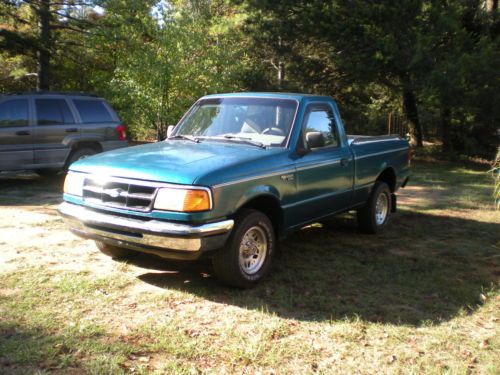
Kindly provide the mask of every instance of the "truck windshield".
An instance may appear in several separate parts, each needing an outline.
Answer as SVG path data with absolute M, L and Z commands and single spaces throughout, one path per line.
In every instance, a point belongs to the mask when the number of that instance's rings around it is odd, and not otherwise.
M 231 142 L 238 142 L 267 147 L 284 147 L 290 131 L 297 107 L 297 101 L 286 99 L 256 98 L 216 98 L 200 100 L 189 112 L 177 127 L 173 136 L 182 137 L 192 137 L 203 140 L 208 139 Z

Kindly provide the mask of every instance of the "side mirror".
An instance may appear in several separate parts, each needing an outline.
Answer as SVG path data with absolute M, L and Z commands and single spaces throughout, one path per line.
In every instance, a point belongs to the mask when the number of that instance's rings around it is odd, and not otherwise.
M 317 148 L 324 147 L 325 143 L 325 140 L 322 132 L 307 132 L 306 135 L 306 140 L 307 146 L 311 149 Z
M 173 132 L 173 131 L 175 127 L 174 125 L 169 125 L 167 128 L 167 138 L 169 138 Z

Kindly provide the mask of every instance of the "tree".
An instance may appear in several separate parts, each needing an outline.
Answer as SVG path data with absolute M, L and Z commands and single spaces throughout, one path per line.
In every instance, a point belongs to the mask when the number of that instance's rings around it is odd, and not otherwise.
M 49 0 L 36 0 L 32 1 L 22 0 L 5 1 L 0 9 L 4 18 L 10 19 L 12 28 L 0 27 L 0 44 L 9 54 L 31 54 L 36 56 L 37 62 L 37 90 L 49 90 L 51 85 L 51 68 L 52 60 L 57 44 L 57 30 L 64 30 L 69 33 L 86 33 L 92 24 L 87 20 L 73 15 L 83 8 L 91 8 L 96 4 L 91 1 L 82 0 L 78 1 L 73 0 L 53 2 Z M 30 11 L 25 11 L 28 6 Z

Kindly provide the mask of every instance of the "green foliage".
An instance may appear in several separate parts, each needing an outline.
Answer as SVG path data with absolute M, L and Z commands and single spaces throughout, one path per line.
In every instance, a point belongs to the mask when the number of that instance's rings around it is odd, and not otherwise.
M 50 88 L 56 90 L 77 90 L 96 93 L 108 99 L 117 110 L 135 138 L 164 137 L 166 125 L 175 123 L 186 109 L 201 95 L 226 91 L 293 91 L 332 95 L 339 103 L 349 133 L 381 134 L 386 132 L 389 112 L 404 117 L 415 144 L 423 140 L 441 139 L 446 154 L 464 154 L 492 159 L 497 146 L 496 129 L 500 120 L 500 97 L 498 69 L 500 65 L 500 21 L 498 9 L 484 6 L 484 1 L 393 0 L 381 2 L 367 2 L 359 0 L 282 0 L 205 0 L 145 1 L 99 0 L 80 2 L 50 2 L 50 42 L 43 43 L 38 26 L 40 14 L 39 3 L 20 0 L 0 3 L 0 92 L 35 89 L 37 70 L 37 53 L 47 45 L 50 49 Z
M 500 149 L 499 147 L 493 167 L 490 172 L 491 172 L 495 181 L 494 190 L 493 194 L 495 202 L 495 206 L 497 210 L 500 210 Z

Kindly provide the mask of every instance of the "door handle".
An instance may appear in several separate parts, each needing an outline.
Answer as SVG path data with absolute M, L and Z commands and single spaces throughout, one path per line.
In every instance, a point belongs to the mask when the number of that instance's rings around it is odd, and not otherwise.
M 30 132 L 28 131 L 18 131 L 14 134 L 21 136 L 25 136 L 30 135 Z
M 78 131 L 78 129 L 76 128 L 67 128 L 65 131 L 68 133 L 73 133 Z
M 340 165 L 343 166 L 347 166 L 349 162 L 349 159 L 345 158 L 342 158 L 340 161 Z

